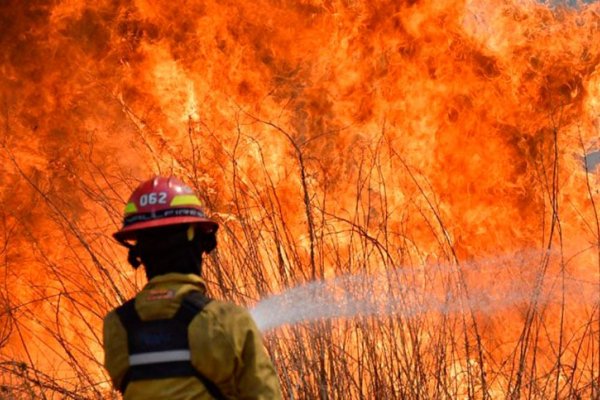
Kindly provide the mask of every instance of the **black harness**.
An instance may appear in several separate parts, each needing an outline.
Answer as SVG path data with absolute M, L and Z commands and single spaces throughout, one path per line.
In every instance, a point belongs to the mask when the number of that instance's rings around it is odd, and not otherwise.
M 195 377 L 201 381 L 211 395 L 216 399 L 226 399 L 216 385 L 194 368 L 192 364 L 188 336 L 188 327 L 193 319 L 211 300 L 198 291 L 193 291 L 186 295 L 174 317 L 170 319 L 165 319 L 142 321 L 135 309 L 135 299 L 131 299 L 115 310 L 127 332 L 129 359 L 130 366 L 123 379 L 119 391 L 124 394 L 127 386 L 131 381 L 160 379 L 178 377 Z

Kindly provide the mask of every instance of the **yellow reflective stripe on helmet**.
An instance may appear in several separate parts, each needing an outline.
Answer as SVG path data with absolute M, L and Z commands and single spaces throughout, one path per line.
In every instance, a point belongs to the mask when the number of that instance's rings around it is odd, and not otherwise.
M 137 207 L 136 207 L 135 203 L 131 202 L 127 204 L 125 208 L 125 214 L 134 213 L 138 211 Z
M 170 206 L 192 205 L 195 205 L 200 206 L 201 204 L 200 200 L 194 195 L 176 195 L 172 200 Z

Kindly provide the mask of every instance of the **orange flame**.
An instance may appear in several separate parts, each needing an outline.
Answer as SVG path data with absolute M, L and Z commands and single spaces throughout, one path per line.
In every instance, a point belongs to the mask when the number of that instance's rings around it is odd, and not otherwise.
M 219 254 L 210 260 L 206 273 L 215 295 L 248 304 L 302 282 L 352 273 L 434 270 L 434 264 L 452 265 L 451 272 L 423 274 L 411 284 L 464 301 L 460 314 L 448 316 L 433 312 L 412 318 L 341 320 L 279 330 L 268 335 L 270 349 L 281 372 L 285 394 L 311 398 L 324 389 L 334 397 L 520 396 L 547 397 L 598 396 L 600 329 L 598 182 L 600 108 L 600 7 L 595 3 L 574 8 L 549 6 L 532 0 L 372 1 L 229 2 L 99 1 L 92 5 L 82 1 L 36 2 L 7 1 L 0 4 L 0 94 L 2 178 L 0 182 L 2 279 L 0 326 L 0 381 L 14 396 L 33 386 L 36 394 L 73 391 L 100 398 L 109 390 L 102 369 L 100 326 L 103 313 L 129 296 L 145 282 L 126 265 L 124 254 L 109 237 L 119 224 L 123 202 L 137 182 L 154 173 L 178 175 L 195 186 L 221 226 Z M 520 290 L 527 293 L 508 308 L 489 313 L 470 308 L 468 299 L 491 290 Z M 493 269 L 464 267 L 500 256 Z

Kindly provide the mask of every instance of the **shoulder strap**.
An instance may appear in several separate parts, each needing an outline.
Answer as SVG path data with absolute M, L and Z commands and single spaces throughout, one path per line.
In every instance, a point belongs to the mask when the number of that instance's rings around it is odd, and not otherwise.
M 206 305 L 210 303 L 211 299 L 205 296 L 199 291 L 192 291 L 186 295 L 183 299 L 179 308 L 177 312 L 173 318 L 178 319 L 183 322 L 189 325 L 195 316 L 199 313 L 204 309 Z
M 132 323 L 137 323 L 141 321 L 141 320 L 135 308 L 135 297 L 126 302 L 122 305 L 116 308 L 116 312 L 123 325 L 126 326 Z

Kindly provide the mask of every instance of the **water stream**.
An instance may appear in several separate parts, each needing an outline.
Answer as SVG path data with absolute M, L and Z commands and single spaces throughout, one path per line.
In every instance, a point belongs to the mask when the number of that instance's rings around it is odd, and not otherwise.
M 541 282 L 539 273 L 543 255 L 532 251 L 461 264 L 460 271 L 456 265 L 431 265 L 417 269 L 401 268 L 373 273 L 360 273 L 311 282 L 294 287 L 260 301 L 250 310 L 260 330 L 267 331 L 283 326 L 335 318 L 402 316 L 411 317 L 426 313 L 443 313 L 447 314 L 465 312 L 491 313 L 520 303 L 531 302 L 534 297 L 536 285 L 541 288 L 538 305 L 558 298 L 561 286 L 557 284 L 559 277 L 548 271 Z M 584 293 L 581 287 L 584 283 L 567 276 L 565 289 L 572 293 Z M 466 284 L 467 292 L 459 282 L 462 275 Z

